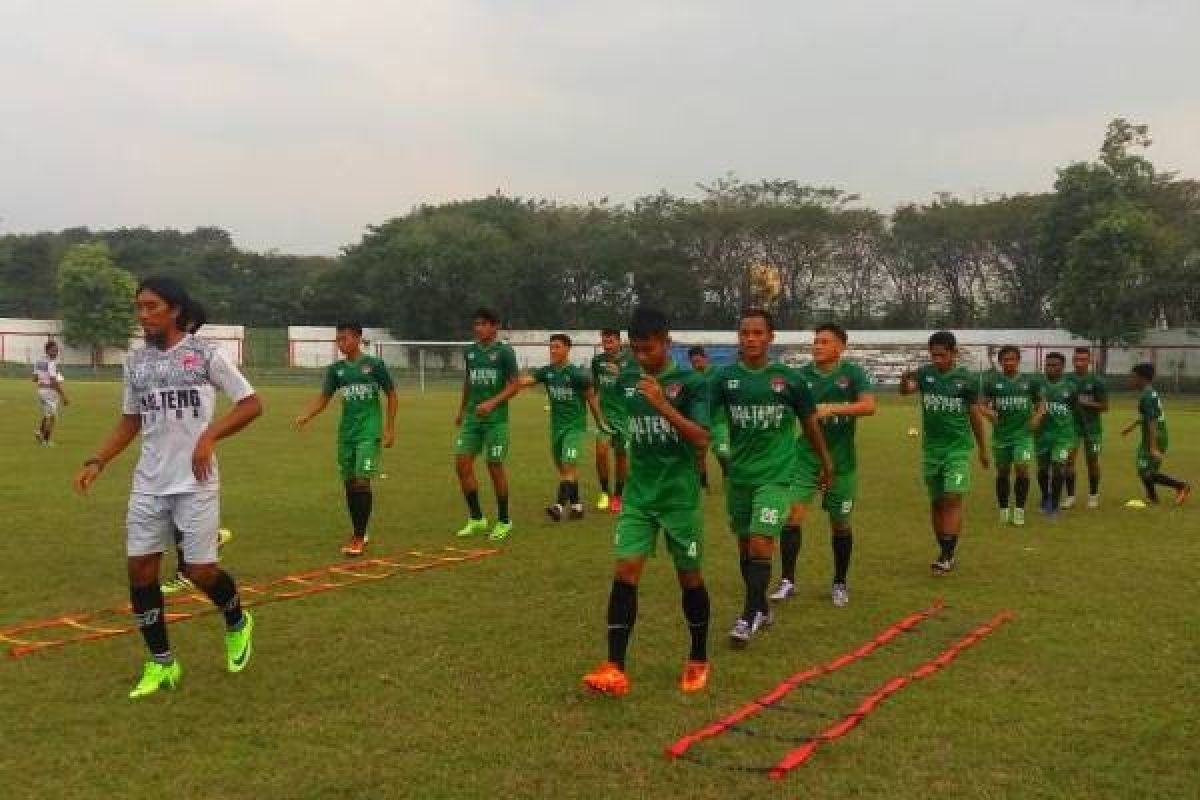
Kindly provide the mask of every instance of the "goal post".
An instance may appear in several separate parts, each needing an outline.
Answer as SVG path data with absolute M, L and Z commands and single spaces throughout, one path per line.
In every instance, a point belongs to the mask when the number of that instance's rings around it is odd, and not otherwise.
M 423 393 L 430 389 L 460 385 L 463 379 L 463 350 L 471 343 L 463 341 L 397 341 L 388 340 L 375 342 L 370 345 L 376 356 L 385 362 L 397 383 L 414 385 Z

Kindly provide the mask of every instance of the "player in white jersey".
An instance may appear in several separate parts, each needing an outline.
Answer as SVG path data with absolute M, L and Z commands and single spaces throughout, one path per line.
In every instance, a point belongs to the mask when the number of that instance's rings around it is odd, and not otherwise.
M 41 417 L 38 429 L 33 433 L 38 442 L 45 446 L 52 446 L 52 437 L 60 401 L 63 406 L 70 405 L 62 386 L 64 378 L 58 370 L 57 361 L 59 350 L 58 343 L 49 340 L 44 347 L 44 357 L 34 362 L 32 379 L 36 386 L 41 409 Z
M 174 279 L 152 277 L 141 281 L 136 294 L 136 310 L 148 346 L 129 353 L 125 365 L 122 415 L 114 431 L 75 477 L 76 489 L 85 494 L 106 466 L 142 432 L 141 454 L 134 473 L 127 517 L 127 550 L 132 609 L 152 658 L 144 665 L 142 677 L 129 694 L 134 698 L 177 686 L 183 672 L 168 645 L 164 600 L 159 581 L 161 554 L 174 543 L 174 529 L 180 530 L 187 576 L 225 615 L 226 668 L 232 673 L 243 670 L 251 657 L 253 618 L 242 610 L 234 580 L 217 565 L 219 516 L 218 475 L 214 449 L 217 442 L 239 431 L 261 414 L 261 402 L 237 368 L 218 348 L 191 335 L 204 323 L 205 313 Z M 221 419 L 213 420 L 217 389 L 233 400 L 234 405 Z

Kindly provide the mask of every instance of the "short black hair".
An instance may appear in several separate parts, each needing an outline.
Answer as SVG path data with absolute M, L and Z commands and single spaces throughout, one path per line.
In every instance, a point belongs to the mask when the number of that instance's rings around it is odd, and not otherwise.
M 844 344 L 848 344 L 848 333 L 842 326 L 835 323 L 824 323 L 814 328 L 814 333 L 827 332 L 831 333 L 839 339 Z
M 927 346 L 930 348 L 937 346 L 943 347 L 949 350 L 957 350 L 957 340 L 955 336 L 951 331 L 944 330 L 940 330 L 935 332 L 929 337 Z
M 360 323 L 352 321 L 341 321 L 336 324 L 336 332 L 350 331 L 361 337 L 363 334 L 363 327 Z
M 616 336 L 620 338 L 621 332 L 618 328 L 610 327 L 602 328 L 600 332 L 602 336 Z
M 487 307 L 479 307 L 472 313 L 472 320 L 482 320 L 498 326 L 500 323 L 499 315 L 493 310 Z
M 557 341 L 562 343 L 569 348 L 572 346 L 572 340 L 566 333 L 556 333 L 549 336 L 549 341 L 553 342 Z
M 1065 363 L 1065 356 L 1060 352 L 1055 351 L 1048 353 L 1045 357 L 1045 361 L 1055 360 L 1059 362 Z
M 705 348 L 699 345 L 690 346 L 687 352 L 687 356 L 690 358 L 697 356 L 706 356 L 707 354 Z
M 1073 349 L 1076 354 L 1084 354 L 1091 355 L 1091 348 L 1086 346 L 1078 346 Z
M 660 310 L 643 306 L 635 309 L 631 316 L 628 333 L 630 339 L 645 339 L 655 337 L 666 337 L 669 333 L 669 324 L 667 316 Z
M 1132 368 L 1132 373 L 1148 381 L 1153 381 L 1156 370 L 1153 364 L 1146 362 L 1136 364 Z
M 58 348 L 58 342 L 52 339 L 46 342 L 44 346 L 44 351 L 48 352 L 52 348 Z
M 760 307 L 750 307 L 743 309 L 739 317 L 739 324 L 746 319 L 755 317 L 763 319 L 767 326 L 769 331 L 774 331 L 775 327 L 773 318 L 769 311 Z
M 1020 359 L 1021 351 L 1019 347 L 1010 344 L 1001 347 L 997 354 L 997 358 L 1003 358 L 1006 354 L 1011 353 L 1016 354 Z

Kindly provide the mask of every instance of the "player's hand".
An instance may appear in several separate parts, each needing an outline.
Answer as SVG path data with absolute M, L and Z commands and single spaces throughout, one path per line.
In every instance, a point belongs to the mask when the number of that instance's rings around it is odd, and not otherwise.
M 456 428 L 461 427 L 463 422 L 463 412 L 461 408 L 455 417 L 454 424 Z
M 495 403 L 489 399 L 478 404 L 475 409 L 475 416 L 481 418 L 485 417 L 495 409 Z
M 832 481 L 833 469 L 831 463 L 825 463 L 821 465 L 817 478 L 817 488 L 823 492 L 828 491 L 832 485 Z
M 61 398 L 63 406 L 67 406 L 71 405 L 69 400 L 66 396 L 62 396 Z
M 86 495 L 88 491 L 100 475 L 102 468 L 98 463 L 95 463 L 86 465 L 79 470 L 76 475 L 73 482 L 74 487 L 77 492 L 82 495 Z
M 1164 456 L 1161 450 L 1156 447 L 1151 447 L 1149 451 L 1151 457 L 1156 460 L 1162 460 Z
M 201 482 L 207 481 L 212 474 L 212 459 L 215 443 L 206 432 L 198 439 L 192 455 L 192 470 L 196 479 Z
M 395 442 L 395 434 L 394 430 L 388 430 L 384 432 L 383 443 L 384 448 L 392 448 Z
M 836 405 L 829 403 L 820 403 L 816 405 L 816 419 L 821 420 L 826 419 L 837 415 Z
M 302 431 L 304 429 L 310 418 L 305 415 L 300 415 L 295 418 L 294 422 L 295 426 L 298 431 Z
M 659 383 L 655 377 L 648 375 L 644 375 L 640 379 L 637 385 L 638 389 L 650 404 L 656 408 L 660 408 L 665 402 L 665 396 Z
M 986 451 L 981 449 L 979 452 L 979 460 L 982 467 L 986 470 L 991 467 L 991 457 Z

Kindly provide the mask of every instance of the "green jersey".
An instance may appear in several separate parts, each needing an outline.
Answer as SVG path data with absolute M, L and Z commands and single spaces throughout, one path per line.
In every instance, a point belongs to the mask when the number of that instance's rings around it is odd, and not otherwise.
M 924 433 L 923 448 L 928 455 L 972 450 L 974 445 L 970 419 L 970 407 L 978 402 L 978 380 L 962 367 L 955 367 L 942 373 L 932 365 L 925 365 L 917 370 L 916 379 L 922 402 L 922 417 Z
M 1075 382 L 1064 376 L 1055 383 L 1046 378 L 1042 387 L 1043 395 L 1046 405 L 1046 412 L 1039 433 L 1042 438 L 1073 439 L 1076 435 L 1075 419 L 1078 391 Z
M 1142 423 L 1142 441 L 1141 446 L 1144 451 L 1150 452 L 1152 443 L 1146 440 L 1145 424 L 1149 422 L 1157 441 L 1153 443 L 1161 451 L 1166 451 L 1168 443 L 1167 423 L 1160 396 L 1153 386 L 1147 386 L 1140 393 L 1138 403 L 1138 413 Z
M 381 439 L 383 416 L 380 401 L 380 394 L 393 391 L 394 385 L 386 366 L 382 360 L 362 353 L 356 360 L 341 359 L 327 367 L 321 392 L 328 397 L 340 392 L 343 403 L 338 432 L 339 439 L 346 441 L 375 440 Z
M 692 370 L 704 380 L 705 386 L 710 393 L 710 398 L 713 384 L 719 370 L 711 365 L 702 370 Z M 722 407 L 718 407 L 710 404 L 710 419 L 714 425 L 728 425 L 727 411 Z
M 1084 375 L 1073 374 L 1069 376 L 1077 387 L 1078 399 L 1099 403 L 1105 403 L 1109 397 L 1106 385 L 1101 378 L 1093 373 L 1088 373 Z M 1102 434 L 1103 428 L 1101 412 L 1078 405 L 1076 411 L 1077 430 L 1082 434 L 1089 435 Z
M 1008 442 L 1031 434 L 1029 424 L 1042 395 L 1040 376 L 1018 374 L 1010 378 L 1002 372 L 993 372 L 983 378 L 983 394 L 989 401 L 997 416 L 993 433 L 996 443 Z
M 618 385 L 619 376 L 629 369 L 637 370 L 637 364 L 628 353 L 622 351 L 613 356 L 602 352 L 593 357 L 591 364 L 592 383 L 596 387 L 600 406 L 606 420 L 619 423 L 625 419 L 627 413 L 625 407 L 624 396 Z
M 587 420 L 586 393 L 592 386 L 591 378 L 583 368 L 569 362 L 561 366 L 546 365 L 534 370 L 533 377 L 537 382 L 545 385 L 551 409 L 551 427 L 553 431 L 560 432 L 574 430 L 586 430 Z
M 724 410 L 729 418 L 731 451 L 729 478 L 732 484 L 753 485 L 791 482 L 796 470 L 796 416 L 806 417 L 815 411 L 813 395 L 795 371 L 777 362 L 769 362 L 761 368 L 753 369 L 740 362 L 719 369 L 710 384 L 710 406 L 716 411 Z
M 861 395 L 872 393 L 873 381 L 869 373 L 854 361 L 840 360 L 829 372 L 822 372 L 815 363 L 810 363 L 799 369 L 799 376 L 813 396 L 815 403 L 856 403 Z M 852 472 L 856 469 L 856 450 L 855 446 L 856 416 L 835 415 L 821 420 L 822 430 L 836 473 L 841 474 Z M 806 437 L 802 436 L 797 441 L 797 454 L 802 467 L 816 467 L 820 463 L 816 452 Z
M 467 399 L 464 415 L 465 419 L 472 419 L 477 405 L 498 395 L 518 373 L 517 360 L 513 348 L 504 342 L 494 341 L 486 346 L 477 342 L 468 346 L 464 352 L 466 369 Z M 508 402 L 498 405 L 482 422 L 506 422 L 508 418 Z
M 699 474 L 696 467 L 696 449 L 645 398 L 637 388 L 643 372 L 631 369 L 621 373 L 617 382 L 624 398 L 629 427 L 630 468 L 623 499 L 626 508 L 633 507 L 642 511 L 661 511 L 696 508 L 700 502 Z M 710 422 L 706 387 L 702 377 L 691 371 L 680 371 L 672 359 L 657 377 L 667 401 L 685 417 L 706 428 Z

